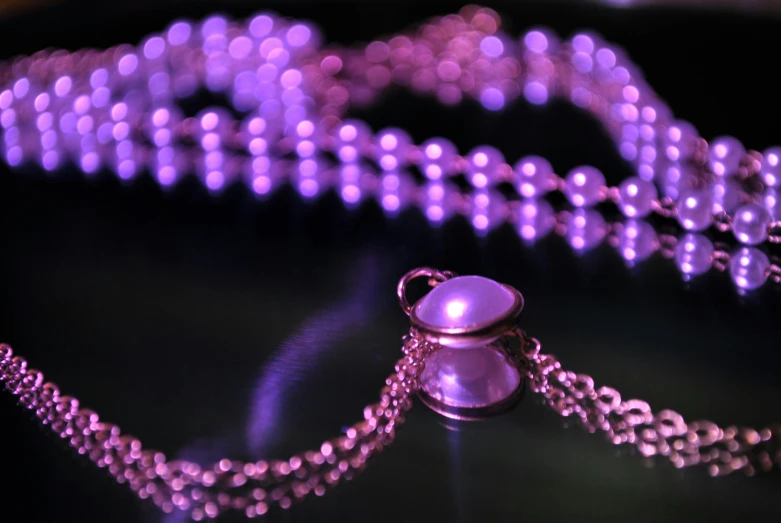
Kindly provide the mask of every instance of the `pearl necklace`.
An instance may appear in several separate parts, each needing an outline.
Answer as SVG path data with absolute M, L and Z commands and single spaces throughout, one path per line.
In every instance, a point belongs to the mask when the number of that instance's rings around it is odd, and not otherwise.
M 721 137 L 706 143 L 691 124 L 676 120 L 620 49 L 587 32 L 562 41 L 545 29 L 531 29 L 518 41 L 501 32 L 499 16 L 487 8 L 467 7 L 461 13 L 431 20 L 413 33 L 371 43 L 363 49 L 339 50 L 320 46 L 320 36 L 313 26 L 262 13 L 241 24 L 216 15 L 198 24 L 181 21 L 133 46 L 123 45 L 103 51 L 45 51 L 0 67 L 0 122 L 4 160 L 13 168 L 31 162 L 52 173 L 72 160 L 87 177 L 106 169 L 128 182 L 147 169 L 163 187 L 171 187 L 187 173 L 195 173 L 210 192 L 218 193 L 231 183 L 243 183 L 259 198 L 290 182 L 306 200 L 334 188 L 349 208 L 373 196 L 391 216 L 416 205 L 434 226 L 457 214 L 467 217 L 479 235 L 510 221 L 525 242 L 534 242 L 553 230 L 580 252 L 607 240 L 629 263 L 639 263 L 657 250 L 674 261 L 686 279 L 711 269 L 727 270 L 741 292 L 781 280 L 781 269 L 757 245 L 781 242 L 781 148 L 748 152 L 736 138 Z M 589 376 L 566 371 L 554 357 L 540 352 L 540 342 L 517 327 L 524 300 L 517 290 L 485 278 L 423 268 L 410 271 L 398 284 L 399 302 L 413 323 L 400 359 L 375 404 L 365 407 L 363 420 L 321 446 L 283 461 L 240 462 L 224 458 L 211 466 L 169 460 L 63 394 L 5 345 L 0 346 L 0 382 L 45 424 L 142 498 L 150 498 L 165 511 L 186 510 L 197 520 L 234 509 L 253 517 L 314 493 L 318 495 L 362 469 L 370 457 L 390 443 L 417 393 L 426 405 L 447 416 L 471 420 L 503 412 L 519 401 L 525 382 L 555 411 L 578 420 L 589 430 L 604 432 L 613 444 L 633 444 L 644 456 L 664 455 L 677 467 L 704 464 L 712 475 L 767 470 L 780 463 L 779 429 L 721 428 L 708 421 L 687 422 L 673 410 L 654 412 L 643 400 L 624 400 L 614 388 L 596 386 Z M 366 123 L 344 117 L 349 106 L 369 104 L 390 84 L 402 85 L 452 106 L 466 97 L 478 100 L 487 111 L 498 111 L 520 96 L 532 104 L 544 104 L 553 97 L 564 98 L 598 118 L 637 174 L 612 188 L 596 168 L 582 165 L 559 177 L 546 159 L 531 155 L 509 165 L 498 150 L 485 144 L 461 156 L 450 141 L 435 137 L 416 145 L 405 131 L 394 128 L 372 132 Z M 177 102 L 203 88 L 227 96 L 233 109 L 207 108 L 194 117 L 185 117 Z M 685 235 L 659 234 L 643 219 L 653 213 L 678 222 Z M 423 276 L 434 289 L 413 305 L 406 298 L 407 283 Z M 732 233 L 741 246 L 712 243 L 702 232 L 709 228 Z M 628 220 L 609 224 L 594 206 L 613 203 Z M 545 195 L 561 191 L 572 208 L 555 212 Z M 507 197 L 501 187 L 512 187 L 516 197 Z M 468 188 L 453 182 L 463 174 Z

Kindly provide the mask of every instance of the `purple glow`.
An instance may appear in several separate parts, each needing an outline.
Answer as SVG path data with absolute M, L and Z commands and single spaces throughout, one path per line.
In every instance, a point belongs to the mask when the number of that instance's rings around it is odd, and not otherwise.
M 634 104 L 638 102 L 639 98 L 639 90 L 634 86 L 630 86 L 623 87 L 622 93 L 623 97 L 626 102 Z
M 308 140 L 303 140 L 296 145 L 296 151 L 299 157 L 306 158 L 313 156 L 316 151 L 315 145 L 312 141 Z
M 268 149 L 268 144 L 266 140 L 262 138 L 258 137 L 252 139 L 249 143 L 248 149 L 252 155 L 256 156 L 261 155 L 266 153 Z
M 93 107 L 99 108 L 103 108 L 109 103 L 110 99 L 110 90 L 105 87 L 100 87 L 95 89 L 91 97 L 91 103 Z
M 766 254 L 759 250 L 753 247 L 743 247 L 732 254 L 730 265 L 730 273 L 734 282 L 740 289 L 747 290 L 754 290 L 762 286 L 767 280 L 770 270 L 770 261 Z
M 526 84 L 524 88 L 524 97 L 531 103 L 537 105 L 545 104 L 548 100 L 548 92 L 547 88 L 542 82 L 533 81 Z
M 59 154 L 55 151 L 50 150 L 45 152 L 42 156 L 42 165 L 45 170 L 50 171 L 55 170 L 59 165 Z
M 128 108 L 126 104 L 121 102 L 114 105 L 111 110 L 111 116 L 114 121 L 122 120 L 127 117 Z
M 554 210 L 546 200 L 542 199 L 531 199 L 522 201 L 518 214 L 518 220 L 517 227 L 520 237 L 527 242 L 531 242 L 536 241 L 544 237 L 552 230 L 556 223 Z
M 201 117 L 200 121 L 202 129 L 206 131 L 213 131 L 217 126 L 219 122 L 219 116 L 214 112 L 207 112 Z
M 133 143 L 129 140 L 123 140 L 117 144 L 116 149 L 117 157 L 121 159 L 129 158 L 133 153 Z
M 259 47 L 259 53 L 263 58 L 268 60 L 271 53 L 275 50 L 282 49 L 283 45 L 282 41 L 278 38 L 274 37 L 270 37 L 263 40 Z
M 143 51 L 144 56 L 149 60 L 153 60 L 158 58 L 162 55 L 165 50 L 165 39 L 156 36 L 151 38 L 144 44 Z
M 59 97 L 63 97 L 67 95 L 70 91 L 72 87 L 72 79 L 68 76 L 62 76 L 56 81 L 54 86 L 55 94 Z
M 201 33 L 204 38 L 214 35 L 220 35 L 225 34 L 227 27 L 227 20 L 221 16 L 211 16 L 202 22 Z
M 592 209 L 576 209 L 572 214 L 567 229 L 567 240 L 574 249 L 579 252 L 583 252 L 591 249 L 598 245 L 603 240 L 607 233 L 607 227 L 603 218 L 600 213 Z
M 5 140 L 6 145 L 14 145 L 18 144 L 20 136 L 20 129 L 15 126 L 8 128 L 3 136 L 4 142 Z
M 270 159 L 266 156 L 260 156 L 252 159 L 252 170 L 254 174 L 263 174 L 268 172 L 270 168 Z
M 282 48 L 277 48 L 269 52 L 267 60 L 278 67 L 283 67 L 287 65 L 289 61 L 290 57 L 290 53 L 286 49 Z
M 76 130 L 77 116 L 72 112 L 65 112 L 61 117 L 59 122 L 59 126 L 62 133 L 71 133 Z
M 637 159 L 637 148 L 635 144 L 629 141 L 622 141 L 619 146 L 619 155 L 626 160 L 631 161 Z
M 57 133 L 53 130 L 48 130 L 42 134 L 41 139 L 41 144 L 44 149 L 53 149 L 57 145 L 58 137 Z
M 165 94 L 170 90 L 170 75 L 166 72 L 158 72 L 149 77 L 148 86 L 149 91 L 153 96 Z
M 574 104 L 579 107 L 586 108 L 591 105 L 592 99 L 592 93 L 588 89 L 581 87 L 577 87 L 572 90 L 571 99 Z
M 85 173 L 89 174 L 93 174 L 98 170 L 99 166 L 99 158 L 96 152 L 87 152 L 81 156 L 80 163 L 82 169 Z
M 245 59 L 252 52 L 253 46 L 253 41 L 249 38 L 244 36 L 240 36 L 233 39 L 229 44 L 228 51 L 231 57 L 237 60 Z
M 288 30 L 286 38 L 289 45 L 293 47 L 300 47 L 305 45 L 309 42 L 312 35 L 311 29 L 305 25 L 301 24 L 294 25 Z
M 493 87 L 488 87 L 481 92 L 480 99 L 481 104 L 487 109 L 493 111 L 501 110 L 505 104 L 505 97 L 500 89 Z
M 93 125 L 93 120 L 91 116 L 85 115 L 78 119 L 76 129 L 79 134 L 84 135 L 92 131 Z
M 117 168 L 117 172 L 120 178 L 124 180 L 128 180 L 134 176 L 136 172 L 136 163 L 129 159 L 127 159 L 120 162 Z
M 597 51 L 596 56 L 597 61 L 600 66 L 607 69 L 612 69 L 616 65 L 617 59 L 615 53 L 611 50 L 607 48 L 602 48 Z
M 351 204 L 357 203 L 360 199 L 361 195 L 360 189 L 354 184 L 344 185 L 341 191 L 341 196 L 344 201 Z
M 212 191 L 216 191 L 222 188 L 225 181 L 223 173 L 215 170 L 208 173 L 206 176 L 205 182 L 208 189 Z
M 251 20 L 249 26 L 249 30 L 252 35 L 257 38 L 261 38 L 267 36 L 272 31 L 274 24 L 273 19 L 267 15 L 258 15 Z
M 589 36 L 584 34 L 579 34 L 572 38 L 572 47 L 577 51 L 589 55 L 593 53 L 594 49 L 594 43 L 593 39 Z
M 255 194 L 259 195 L 263 195 L 268 193 L 271 189 L 271 180 L 268 176 L 264 175 L 258 175 L 253 179 L 252 184 L 252 189 Z
M 650 257 L 658 247 L 657 235 L 652 226 L 643 220 L 629 220 L 624 225 L 619 236 L 619 240 L 618 249 L 621 255 L 631 266 Z
M 112 134 L 115 140 L 120 141 L 125 139 L 129 134 L 130 128 L 126 121 L 121 121 L 114 125 L 113 132 Z
M 26 78 L 21 78 L 14 83 L 13 90 L 14 95 L 17 99 L 21 99 L 25 97 L 28 93 L 30 89 L 30 81 Z
M 94 71 L 90 76 L 90 85 L 93 89 L 97 89 L 106 85 L 109 77 L 108 72 L 105 68 L 99 68 Z
M 3 111 L 9 108 L 12 104 L 14 100 L 13 94 L 10 88 L 0 92 L 0 111 Z
M 301 83 L 303 77 L 301 73 L 298 69 L 288 69 L 281 75 L 280 80 L 281 85 L 285 88 L 290 89 L 298 87 Z
M 483 53 L 487 56 L 494 58 L 498 57 L 502 55 L 504 51 L 504 46 L 501 40 L 495 36 L 486 36 L 481 40 L 480 47 Z
M 37 112 L 41 112 L 47 109 L 49 105 L 50 101 L 50 96 L 46 93 L 42 93 L 35 97 L 34 103 L 34 107 Z
M 571 56 L 571 61 L 576 70 L 582 73 L 588 73 L 592 70 L 593 66 L 593 61 L 590 55 L 586 53 L 582 52 L 576 52 Z
M 20 165 L 23 159 L 23 153 L 21 147 L 17 146 L 14 146 L 9 148 L 6 152 L 6 160 L 9 165 L 14 167 Z
M 133 73 L 137 69 L 138 65 L 138 61 L 137 57 L 133 54 L 126 54 L 119 60 L 118 65 L 118 72 L 123 76 L 127 76 Z
M 525 45 L 528 50 L 537 53 L 542 53 L 548 50 L 549 44 L 548 38 L 545 33 L 539 30 L 535 30 L 527 33 L 523 40 Z
M 187 42 L 191 35 L 192 29 L 189 23 L 185 22 L 176 22 L 167 30 L 167 37 L 168 43 L 173 46 L 178 46 Z
M 702 235 L 689 233 L 682 237 L 678 243 L 675 250 L 675 258 L 676 264 L 681 272 L 686 277 L 685 279 L 705 273 L 710 269 L 713 259 L 714 246 L 708 238 Z
M 170 120 L 171 114 L 169 110 L 164 108 L 154 110 L 152 117 L 152 121 L 153 125 L 157 127 L 161 127 L 167 124 Z
M 202 147 L 206 151 L 213 151 L 219 148 L 221 144 L 220 138 L 218 134 L 213 132 L 211 132 L 203 135 L 200 142 Z
M 78 115 L 83 115 L 89 111 L 91 104 L 90 97 L 87 95 L 81 95 L 74 100 L 73 107 L 74 112 Z
M 36 121 L 36 125 L 39 131 L 44 132 L 51 128 L 53 124 L 53 120 L 52 113 L 46 112 L 39 115 Z
M 170 186 L 176 181 L 177 175 L 176 169 L 171 165 L 163 165 L 159 167 L 157 174 L 157 178 L 160 184 L 164 186 Z
M 400 206 L 400 201 L 397 195 L 393 194 L 387 194 L 382 197 L 381 203 L 384 210 L 391 212 L 394 212 L 398 210 Z
M 299 191 L 301 195 L 307 198 L 310 198 L 315 196 L 319 190 L 319 185 L 316 180 L 310 178 L 306 178 L 299 182 Z

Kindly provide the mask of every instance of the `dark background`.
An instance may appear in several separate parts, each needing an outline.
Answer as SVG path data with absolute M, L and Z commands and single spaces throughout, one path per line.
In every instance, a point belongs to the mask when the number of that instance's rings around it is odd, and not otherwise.
M 332 193 L 309 205 L 284 188 L 267 202 L 257 202 L 236 186 L 215 199 L 191 180 L 165 194 L 147 176 L 125 187 L 108 174 L 86 182 L 73 171 L 49 177 L 33 169 L 12 172 L 0 165 L 0 336 L 65 391 L 167 455 L 210 461 L 220 457 L 278 457 L 315 446 L 361 416 L 362 405 L 372 402 L 396 359 L 408 321 L 395 303 L 395 283 L 400 275 L 419 264 L 485 275 L 516 286 L 526 297 L 523 326 L 566 364 L 657 408 L 674 408 L 689 418 L 759 426 L 781 419 L 780 294 L 776 285 L 740 297 L 726 274 L 714 273 L 684 284 L 672 262 L 658 255 L 630 269 L 608 245 L 578 257 L 558 236 L 525 247 L 509 225 L 477 239 L 461 218 L 434 230 L 416 210 L 388 219 L 372 201 L 348 212 Z M 680 471 L 663 462 L 647 462 L 577 428 L 567 428 L 530 395 L 509 415 L 478 424 L 452 424 L 417 404 L 395 442 L 356 480 L 268 519 L 295 522 L 346 522 L 675 521 L 780 520 L 779 474 L 711 479 L 702 471 Z M 613 9 L 590 4 L 493 2 L 512 34 L 542 23 L 565 35 L 579 28 L 592 28 L 625 48 L 678 115 L 694 122 L 706 138 L 729 132 L 757 150 L 781 141 L 777 70 L 781 23 L 770 14 L 651 8 Z M 0 20 L 0 59 L 49 47 L 101 47 L 138 40 L 181 16 L 196 18 L 218 10 L 241 18 L 263 8 L 316 21 L 331 42 L 354 43 L 401 31 L 428 16 L 456 11 L 460 5 L 447 2 L 127 2 L 106 4 L 74 2 L 8 14 Z M 629 173 L 593 120 L 560 102 L 533 109 L 520 101 L 501 114 L 486 114 L 471 102 L 449 109 L 399 91 L 390 91 L 373 110 L 356 112 L 375 128 L 393 124 L 408 129 L 417 142 L 436 134 L 449 137 L 463 150 L 482 143 L 497 145 L 511 163 L 528 152 L 547 156 L 559 173 L 577 164 L 593 163 L 615 182 Z M 0 491 L 0 513 L 18 506 L 22 522 L 174 522 L 181 518 L 163 516 L 70 451 L 2 394 L 0 398 L 4 485 Z

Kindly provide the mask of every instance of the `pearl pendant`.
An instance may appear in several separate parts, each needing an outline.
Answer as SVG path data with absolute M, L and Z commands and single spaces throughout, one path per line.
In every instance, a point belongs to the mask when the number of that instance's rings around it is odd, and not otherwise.
M 523 378 L 520 371 L 505 351 L 505 345 L 496 341 L 513 329 L 524 304 L 522 295 L 514 288 L 480 276 L 456 276 L 431 269 L 424 268 L 411 271 L 399 281 L 398 294 L 402 306 L 410 316 L 413 328 L 412 333 L 439 347 L 426 358 L 420 378 L 420 397 L 425 404 L 437 412 L 451 418 L 467 420 L 483 418 L 503 412 L 515 405 L 522 395 Z M 411 307 L 406 300 L 406 285 L 413 279 L 425 275 L 434 288 Z
M 522 297 L 516 290 L 480 276 L 462 276 L 453 278 L 441 283 L 414 305 L 410 314 L 413 324 L 421 330 L 426 332 L 433 341 L 446 347 L 459 348 L 472 348 L 486 345 L 507 331 L 523 307 Z

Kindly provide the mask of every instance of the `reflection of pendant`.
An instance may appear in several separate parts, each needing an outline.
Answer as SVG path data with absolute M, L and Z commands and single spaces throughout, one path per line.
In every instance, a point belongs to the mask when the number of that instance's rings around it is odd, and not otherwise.
M 513 288 L 479 276 L 456 276 L 451 273 L 422 268 L 410 272 L 399 281 L 398 293 L 402 308 L 411 316 L 412 326 L 411 334 L 437 346 L 436 350 L 425 359 L 425 366 L 420 377 L 420 397 L 425 404 L 440 414 L 457 419 L 478 419 L 502 413 L 511 408 L 520 400 L 523 390 L 523 379 L 519 368 L 513 361 L 509 346 L 501 337 L 513 329 L 523 307 L 523 297 Z M 428 277 L 434 289 L 410 307 L 406 297 L 406 286 L 413 278 Z

